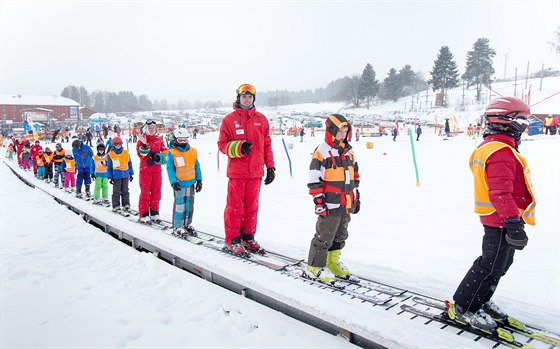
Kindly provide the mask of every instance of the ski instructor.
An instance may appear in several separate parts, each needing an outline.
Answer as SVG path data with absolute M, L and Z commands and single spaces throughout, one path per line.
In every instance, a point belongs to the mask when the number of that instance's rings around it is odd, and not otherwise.
M 266 165 L 266 177 L 264 181 L 265 186 L 269 184 L 275 179 L 275 171 L 268 119 L 261 113 L 257 112 L 254 105 L 256 93 L 255 88 L 249 84 L 243 84 L 236 90 L 237 98 L 233 105 L 234 111 L 224 117 L 220 129 L 219 139 L 217 143 L 220 151 L 228 156 L 227 178 L 229 178 L 226 208 L 224 212 L 225 240 L 227 249 L 232 253 L 238 255 L 244 255 L 248 252 L 263 253 L 264 251 L 255 240 L 258 210 L 258 202 L 262 179 L 265 173 L 264 169 Z
M 474 151 L 470 159 L 470 167 L 474 177 L 475 213 L 479 215 L 484 231 L 482 242 L 482 255 L 476 259 L 460 284 L 453 297 L 455 304 L 448 304 L 448 315 L 450 319 L 463 323 L 467 323 L 473 327 L 487 332 L 495 331 L 497 327 L 496 321 L 506 322 L 508 315 L 491 300 L 501 277 L 505 275 L 513 261 L 515 250 L 521 250 L 527 245 L 528 239 L 524 228 L 525 224 L 535 225 L 535 196 L 526 159 L 518 152 L 518 146 L 521 136 L 528 126 L 527 117 L 531 114 L 528 105 L 519 99 L 511 97 L 502 97 L 491 101 L 487 107 L 484 115 L 487 127 L 483 135 L 484 140 Z
M 166 156 L 168 151 L 161 136 L 157 135 L 157 128 L 155 120 L 147 120 L 145 124 L 142 128 L 141 133 L 138 138 L 137 147 L 137 152 L 140 158 L 139 173 L 140 194 L 138 212 L 139 210 L 140 222 L 145 223 L 152 221 L 160 222 L 159 210 L 159 206 L 161 198 L 162 172 L 162 167 L 165 163 Z

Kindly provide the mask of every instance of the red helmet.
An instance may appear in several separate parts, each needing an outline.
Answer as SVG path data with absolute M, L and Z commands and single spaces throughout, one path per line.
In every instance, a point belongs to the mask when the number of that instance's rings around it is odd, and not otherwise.
M 485 112 L 485 116 L 488 123 L 492 123 L 511 124 L 516 118 L 526 119 L 530 114 L 530 108 L 526 103 L 514 97 L 500 97 L 491 101 L 486 108 Z
M 114 137 L 112 140 L 112 144 L 122 144 L 123 142 L 121 138 L 119 137 Z

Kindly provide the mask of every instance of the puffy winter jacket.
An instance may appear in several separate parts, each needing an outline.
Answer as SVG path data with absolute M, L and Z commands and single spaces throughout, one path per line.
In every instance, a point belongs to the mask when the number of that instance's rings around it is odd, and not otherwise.
M 140 159 L 140 163 L 139 167 L 141 172 L 144 171 L 150 171 L 152 172 L 161 171 L 161 165 L 163 165 L 168 151 L 161 136 L 153 136 L 145 134 L 144 135 L 146 138 L 146 145 L 140 141 L 137 142 L 137 153 Z M 148 159 L 153 158 L 155 154 L 159 154 L 161 161 L 153 164 L 149 166 Z
M 78 172 L 86 171 L 90 173 L 94 173 L 93 156 L 93 152 L 91 148 L 86 144 L 82 144 L 79 149 L 72 149 L 72 153 L 76 163 L 76 168 Z
M 168 176 L 171 185 L 179 181 L 181 188 L 186 188 L 194 184 L 198 180 L 202 180 L 202 178 L 199 161 L 198 161 L 196 149 L 187 144 L 185 147 L 175 147 L 171 146 L 167 155 L 167 159 L 166 164 Z M 180 179 L 181 175 L 181 171 L 185 177 L 190 177 L 187 179 Z
M 339 214 L 343 212 L 350 213 L 354 212 L 357 197 L 356 196 L 355 188 L 359 186 L 359 177 L 358 164 L 354 154 L 348 141 L 352 134 L 352 130 L 346 119 L 340 115 L 330 115 L 326 122 L 325 142 L 318 146 L 313 154 L 310 166 L 309 182 L 308 184 L 309 192 L 313 197 L 323 194 L 325 197 L 325 202 L 330 214 Z M 349 127 L 346 139 L 340 142 L 336 141 L 335 137 L 339 130 L 344 125 Z
M 274 162 L 270 134 L 269 124 L 267 118 L 253 108 L 249 110 L 242 109 L 234 103 L 233 107 L 234 111 L 224 117 L 220 129 L 219 139 L 217 143 L 220 151 L 229 157 L 228 163 L 227 176 L 230 178 L 256 178 L 263 177 L 264 173 L 264 167 L 269 168 L 274 167 Z M 243 155 L 236 150 L 232 151 L 233 148 L 239 149 L 243 141 L 247 141 L 252 143 L 252 147 L 247 155 Z
M 478 190 L 486 190 L 485 186 L 487 186 L 488 197 L 495 210 L 492 214 L 480 215 L 480 220 L 482 224 L 493 227 L 504 227 L 504 220 L 520 217 L 520 210 L 525 210 L 533 202 L 533 198 L 526 182 L 523 165 L 512 152 L 517 150 L 517 144 L 514 138 L 504 134 L 487 135 L 484 140 L 474 152 L 471 158 L 471 163 L 476 162 L 480 164 L 473 166 L 482 166 L 485 172 L 486 184 L 475 178 L 475 192 Z M 477 151 L 486 144 L 491 142 L 501 142 L 509 146 L 499 149 L 488 156 L 483 164 L 483 156 L 479 161 Z
M 109 179 L 118 179 L 127 178 L 134 175 L 132 164 L 130 157 L 127 151 L 121 147 L 120 149 L 114 148 L 107 154 L 107 174 Z M 122 167 L 117 168 L 113 162 L 113 158 L 118 158 Z M 126 166 L 126 170 L 124 169 Z

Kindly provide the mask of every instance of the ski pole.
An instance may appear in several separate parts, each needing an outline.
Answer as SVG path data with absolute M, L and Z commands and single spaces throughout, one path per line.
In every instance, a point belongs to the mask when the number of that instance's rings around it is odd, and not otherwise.
M 292 170 L 291 159 L 289 155 L 289 154 L 284 138 L 282 138 L 282 142 L 288 159 L 289 163 L 290 178 L 291 176 L 292 178 Z
M 416 186 L 419 187 L 420 185 L 418 170 L 416 158 L 415 153 L 414 143 L 413 140 L 412 131 L 409 127 L 408 131 L 410 140 L 412 155 L 415 170 L 416 182 Z

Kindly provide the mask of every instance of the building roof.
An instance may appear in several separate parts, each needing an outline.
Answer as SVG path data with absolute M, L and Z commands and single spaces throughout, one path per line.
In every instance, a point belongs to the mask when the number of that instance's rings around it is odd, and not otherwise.
M 42 106 L 78 106 L 79 108 L 79 103 L 71 99 L 59 96 L 47 96 L 25 95 L 6 95 L 2 94 L 4 95 L 0 95 L 0 105 L 20 105 L 31 106 L 35 105 Z

